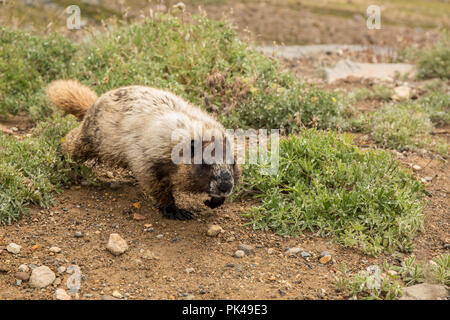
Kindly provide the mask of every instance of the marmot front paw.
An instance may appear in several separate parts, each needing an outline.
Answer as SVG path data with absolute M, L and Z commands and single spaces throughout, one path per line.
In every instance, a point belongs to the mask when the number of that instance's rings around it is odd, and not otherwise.
M 224 203 L 225 199 L 225 197 L 221 197 L 217 198 L 215 197 L 213 197 L 209 200 L 204 201 L 204 204 L 209 207 L 213 209 L 218 207 L 222 205 Z
M 170 204 L 170 205 L 163 207 L 159 208 L 164 218 L 175 220 L 173 219 L 184 220 L 188 220 L 192 219 L 195 215 L 192 213 L 186 210 L 178 208 L 175 204 Z

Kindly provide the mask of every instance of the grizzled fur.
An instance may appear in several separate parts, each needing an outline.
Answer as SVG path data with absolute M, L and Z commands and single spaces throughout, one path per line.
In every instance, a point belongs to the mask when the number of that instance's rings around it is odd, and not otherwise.
M 240 170 L 237 164 L 174 164 L 171 158 L 172 149 L 179 141 L 172 142 L 172 131 L 182 128 L 187 135 L 186 139 L 192 142 L 201 138 L 198 134 L 199 130 L 212 132 L 213 136 L 226 137 L 224 127 L 205 112 L 169 92 L 144 86 L 128 86 L 109 91 L 98 98 L 90 89 L 73 80 L 59 80 L 50 84 L 46 91 L 50 100 L 62 109 L 83 119 L 81 125 L 69 132 L 62 146 L 63 153 L 70 154 L 76 159 L 83 160 L 96 157 L 117 164 L 126 166 L 131 169 L 143 189 L 151 195 L 162 212 L 168 218 L 191 219 L 191 213 L 175 206 L 173 191 L 177 190 L 198 193 L 208 193 L 212 198 L 204 203 L 213 208 L 221 205 L 239 179 Z M 202 142 L 202 149 L 215 140 Z

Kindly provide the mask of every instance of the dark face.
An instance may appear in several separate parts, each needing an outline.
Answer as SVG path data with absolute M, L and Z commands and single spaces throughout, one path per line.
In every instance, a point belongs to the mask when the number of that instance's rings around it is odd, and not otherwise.
M 240 175 L 240 168 L 235 162 L 234 155 L 230 159 L 226 159 L 226 153 L 224 149 L 222 161 L 215 161 L 223 163 L 215 163 L 214 159 L 202 159 L 202 164 L 194 164 L 194 174 L 197 179 L 203 182 L 204 191 L 214 198 L 223 198 L 231 195 L 234 185 L 238 182 Z M 210 144 L 203 144 L 203 150 Z M 215 156 L 214 151 L 211 155 Z

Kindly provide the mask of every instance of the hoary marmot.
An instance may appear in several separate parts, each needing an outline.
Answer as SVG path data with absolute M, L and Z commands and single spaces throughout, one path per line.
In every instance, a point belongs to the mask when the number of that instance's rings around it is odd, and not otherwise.
M 99 97 L 89 88 L 74 80 L 55 80 L 45 89 L 49 100 L 61 109 L 74 115 L 82 121 L 81 125 L 68 133 L 62 144 L 62 153 L 71 155 L 74 159 L 83 160 L 98 158 L 126 166 L 132 171 L 142 188 L 152 196 L 164 217 L 175 219 L 192 219 L 192 213 L 176 206 L 173 195 L 174 190 L 208 194 L 212 197 L 204 203 L 212 208 L 222 205 L 226 197 L 230 195 L 240 176 L 240 169 L 232 152 L 231 159 L 225 148 L 230 146 L 224 127 L 210 115 L 169 92 L 144 86 L 130 86 L 118 88 L 105 93 Z M 172 159 L 174 148 L 181 143 L 172 139 L 174 131 L 180 131 L 183 138 L 182 146 L 189 149 L 189 156 L 193 159 L 198 149 L 202 152 L 207 148 L 214 149 L 219 144 L 223 147 L 224 161 L 206 161 L 202 158 L 193 164 L 187 163 L 175 163 Z M 205 131 L 209 133 L 210 140 L 204 138 Z M 216 153 L 221 158 L 221 153 Z

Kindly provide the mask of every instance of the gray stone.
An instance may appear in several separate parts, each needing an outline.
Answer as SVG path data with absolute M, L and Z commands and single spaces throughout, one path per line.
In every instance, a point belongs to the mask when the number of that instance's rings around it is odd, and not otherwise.
M 6 248 L 7 251 L 13 254 L 18 254 L 20 252 L 21 246 L 14 243 L 10 243 Z
M 122 238 L 121 238 L 119 234 L 115 233 L 111 234 L 110 235 L 109 240 L 106 248 L 114 255 L 118 256 L 119 255 L 123 254 L 128 248 L 127 242 Z
M 303 258 L 307 258 L 312 256 L 311 253 L 304 251 L 303 252 L 302 250 L 301 255 Z
M 208 228 L 207 232 L 207 235 L 211 237 L 214 237 L 218 235 L 223 229 L 218 225 L 212 225 Z
M 254 254 L 254 250 L 253 246 L 245 244 L 240 244 L 238 248 L 238 249 L 243 251 L 246 253 L 244 254 L 250 255 Z
M 30 268 L 25 264 L 21 264 L 18 269 L 20 272 L 29 272 Z
M 399 86 L 394 88 L 394 93 L 392 97 L 392 99 L 397 100 L 403 100 L 408 99 L 411 94 L 411 88 L 404 86 Z
M 72 300 L 71 296 L 63 289 L 62 290 L 61 288 L 56 290 L 55 295 L 56 300 Z
M 39 288 L 42 288 L 52 284 L 56 277 L 54 272 L 49 268 L 46 266 L 43 266 L 33 269 L 31 276 L 29 280 L 31 286 Z
M 414 66 L 409 64 L 397 63 L 378 63 L 374 64 L 370 63 L 359 63 L 348 60 L 341 60 L 336 64 L 334 68 L 325 68 L 325 72 L 328 83 L 341 79 L 344 79 L 350 76 L 357 78 L 373 78 L 386 81 L 392 81 L 397 74 L 403 75 L 414 72 Z
M 245 256 L 245 252 L 242 250 L 236 250 L 233 256 L 236 258 L 243 258 Z
M 448 294 L 448 290 L 443 286 L 434 284 L 423 283 L 419 284 L 409 287 L 403 288 L 403 295 L 399 300 L 437 300 L 446 299 Z
M 15 278 L 22 281 L 28 281 L 30 277 L 30 274 L 27 272 L 18 272 L 15 274 Z
M 292 247 L 294 248 L 290 248 L 285 252 L 290 256 L 294 256 L 301 252 L 302 250 L 303 249 L 296 247 Z

